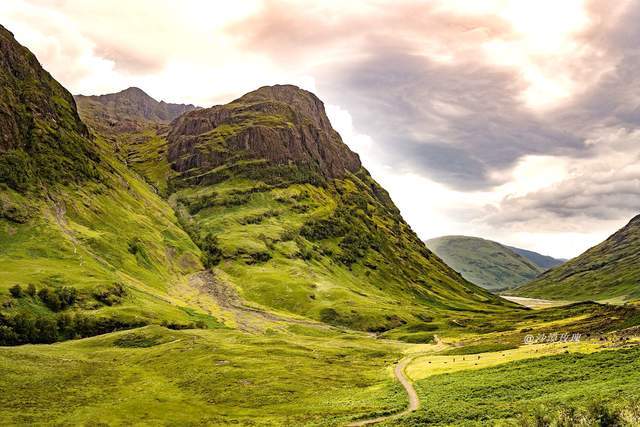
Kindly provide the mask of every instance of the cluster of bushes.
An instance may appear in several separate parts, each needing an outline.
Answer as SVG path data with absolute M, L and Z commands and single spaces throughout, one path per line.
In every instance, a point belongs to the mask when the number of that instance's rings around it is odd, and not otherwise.
M 53 311 L 60 311 L 72 306 L 77 301 L 78 295 L 77 288 L 65 286 L 57 288 L 44 287 L 39 290 L 32 284 L 30 284 L 24 289 L 18 284 L 17 284 L 8 289 L 12 297 L 18 299 L 26 296 L 39 299 L 46 306 Z
M 191 199 L 183 199 L 180 201 L 184 204 L 191 215 L 195 215 L 202 210 L 212 207 L 219 206 L 230 207 L 243 205 L 249 202 L 250 198 L 249 194 L 233 194 L 227 197 L 219 198 L 215 192 L 210 195 Z
M 30 313 L 20 312 L 12 316 L 6 316 L 0 312 L 0 345 L 17 345 L 31 343 L 51 343 L 61 340 L 88 337 L 146 325 L 144 320 L 125 320 L 111 317 L 105 318 L 92 316 L 79 313 L 71 314 L 66 312 L 55 315 L 35 315 Z
M 367 236 L 363 233 L 350 233 L 342 239 L 339 245 L 342 250 L 342 253 L 338 255 L 338 261 L 348 266 L 352 265 L 365 256 L 367 251 L 370 247 L 370 240 L 371 236 Z
M 311 220 L 305 223 L 300 230 L 300 235 L 309 240 L 315 241 L 344 236 L 350 229 L 348 220 L 349 212 L 344 208 L 339 207 L 329 218 L 317 220 Z
M 106 305 L 111 306 L 121 303 L 123 298 L 127 295 L 126 287 L 121 283 L 116 282 L 110 286 L 98 288 L 93 295 L 95 299 L 102 303 Z
M 249 179 L 258 180 L 272 186 L 286 186 L 294 184 L 311 184 L 315 186 L 322 187 L 327 186 L 327 181 L 317 165 L 307 164 L 276 164 L 264 165 L 264 164 L 257 167 L 252 165 L 240 171 L 238 175 Z
M 268 210 L 264 212 L 259 214 L 257 214 L 248 216 L 244 218 L 239 221 L 242 225 L 255 224 L 260 224 L 266 219 L 279 216 L 281 212 L 274 210 Z
M 249 259 L 248 264 L 252 264 L 263 263 L 269 261 L 272 257 L 270 253 L 266 251 L 262 251 L 260 252 L 256 252 L 249 254 Z
M 208 329 L 207 323 L 201 320 L 198 320 L 194 322 L 185 323 L 181 323 L 170 321 L 163 320 L 161 323 L 161 326 L 174 330 L 195 329 Z

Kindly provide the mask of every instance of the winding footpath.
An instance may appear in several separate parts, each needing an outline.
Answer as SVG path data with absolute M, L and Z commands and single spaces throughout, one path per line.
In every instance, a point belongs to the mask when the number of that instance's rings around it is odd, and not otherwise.
M 409 399 L 409 403 L 406 409 L 400 413 L 363 420 L 348 424 L 348 427 L 354 427 L 371 425 L 397 418 L 399 418 L 417 410 L 420 406 L 420 401 L 413 385 L 404 372 L 407 365 L 412 361 L 414 356 L 403 358 L 395 367 L 394 372 L 396 379 L 401 383 L 405 390 Z

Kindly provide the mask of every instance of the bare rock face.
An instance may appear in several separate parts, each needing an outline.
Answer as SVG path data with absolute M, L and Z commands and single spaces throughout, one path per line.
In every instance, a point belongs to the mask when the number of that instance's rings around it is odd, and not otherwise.
M 12 33 L 0 25 L 0 152 L 27 146 L 32 139 L 38 137 L 37 128 L 46 133 L 66 131 L 79 134 L 84 136 L 88 135 L 87 129 L 78 116 L 74 100 L 70 93 L 56 81 L 42 67 L 34 55 L 15 40 Z
M 350 172 L 355 174 L 361 167 L 359 157 L 344 144 L 339 134 L 332 128 L 322 102 L 313 94 L 290 84 L 259 88 L 228 104 L 194 111 L 184 114 L 172 122 L 168 135 L 169 147 L 169 160 L 175 170 L 191 177 L 195 177 L 196 182 L 206 182 L 210 171 L 220 167 L 237 165 L 241 162 L 260 161 L 270 166 L 290 166 L 304 169 L 320 175 L 326 179 L 341 178 Z
M 117 133 L 138 131 L 153 124 L 166 124 L 188 111 L 196 110 L 196 106 L 189 104 L 175 104 L 157 101 L 142 90 L 135 87 L 131 87 L 120 92 L 96 96 L 75 95 L 82 117 L 93 127 L 104 131 Z

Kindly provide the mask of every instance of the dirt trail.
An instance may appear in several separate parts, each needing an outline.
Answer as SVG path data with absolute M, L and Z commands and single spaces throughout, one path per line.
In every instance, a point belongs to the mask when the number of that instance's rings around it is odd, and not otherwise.
M 253 332 L 259 330 L 255 322 L 264 322 L 296 324 L 319 328 L 331 328 L 330 326 L 319 322 L 288 317 L 244 305 L 236 290 L 229 285 L 219 280 L 209 271 L 203 271 L 190 275 L 189 282 L 191 286 L 211 296 L 222 309 L 233 314 L 237 324 L 241 330 Z
M 403 358 L 395 367 L 394 372 L 395 376 L 404 388 L 409 400 L 409 404 L 405 410 L 399 413 L 363 420 L 348 424 L 349 427 L 353 427 L 371 425 L 397 418 L 399 418 L 417 410 L 420 406 L 420 401 L 413 385 L 404 372 L 407 365 L 412 361 L 414 356 Z

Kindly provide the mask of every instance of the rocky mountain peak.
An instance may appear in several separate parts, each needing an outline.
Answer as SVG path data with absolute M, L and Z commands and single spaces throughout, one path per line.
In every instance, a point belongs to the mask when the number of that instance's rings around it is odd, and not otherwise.
M 126 132 L 139 130 L 150 124 L 159 124 L 168 123 L 183 113 L 196 109 L 196 106 L 189 104 L 174 104 L 156 100 L 138 87 L 130 87 L 119 92 L 96 96 L 77 95 L 76 98 L 83 116 L 91 126 L 104 131 L 109 130 L 115 132 Z
M 227 104 L 190 112 L 181 116 L 172 123 L 168 136 L 169 144 L 169 159 L 174 169 L 202 184 L 226 178 L 209 172 L 225 164 L 251 161 L 262 162 L 270 167 L 295 168 L 300 174 L 317 176 L 326 179 L 340 178 L 361 168 L 360 158 L 345 145 L 340 136 L 331 126 L 322 102 L 312 93 L 292 85 L 264 86 Z

